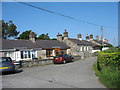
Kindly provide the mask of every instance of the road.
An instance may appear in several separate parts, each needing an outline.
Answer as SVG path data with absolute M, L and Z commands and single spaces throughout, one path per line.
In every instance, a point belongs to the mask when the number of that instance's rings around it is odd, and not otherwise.
M 105 88 L 105 86 L 99 83 L 98 79 L 95 75 L 94 71 L 92 70 L 92 66 L 94 62 L 95 64 L 96 59 L 95 57 L 91 57 L 84 60 L 81 60 L 69 63 L 63 64 L 55 64 L 57 65 L 51 64 L 52 65 L 43 66 L 28 68 L 23 68 L 23 71 L 18 73 L 12 74 L 3 75 L 2 78 L 2 87 L 5 88 Z

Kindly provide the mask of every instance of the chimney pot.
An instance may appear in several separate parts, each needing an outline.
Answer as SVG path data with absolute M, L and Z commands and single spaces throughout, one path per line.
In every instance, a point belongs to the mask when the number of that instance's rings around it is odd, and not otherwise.
M 57 39 L 57 40 L 62 41 L 62 34 L 59 34 L 58 32 Z
M 64 35 L 64 39 L 68 39 L 68 32 L 66 30 L 66 28 L 63 34 Z
M 77 36 L 79 40 L 82 40 L 82 36 L 83 35 L 79 34 Z
M 89 41 L 89 37 L 87 33 L 86 36 L 86 40 Z
M 99 36 L 96 36 L 96 40 L 99 40 Z
M 90 34 L 90 40 L 93 40 L 93 34 Z
M 30 40 L 33 42 L 35 42 L 35 34 L 31 31 L 30 30 L 29 39 Z

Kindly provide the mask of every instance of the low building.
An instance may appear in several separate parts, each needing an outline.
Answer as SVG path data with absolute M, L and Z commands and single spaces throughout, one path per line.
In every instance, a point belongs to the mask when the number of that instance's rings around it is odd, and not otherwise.
M 15 61 L 24 60 L 29 60 L 35 58 L 37 58 L 37 51 L 40 51 L 41 49 L 41 48 L 37 46 L 38 45 L 30 40 L 8 40 L 2 39 L 2 50 L 1 48 L 0 52 L 3 57 L 11 57 L 13 61 L 14 59 Z
M 36 40 L 32 32 L 30 32 L 29 39 L 31 40 L 11 40 L 1 39 L 2 43 L 2 47 L 0 51 L 0 55 L 2 56 L 9 57 L 13 58 L 11 59 L 16 61 L 23 60 L 33 60 L 31 59 L 36 58 L 47 59 L 52 58 L 56 55 L 62 53 L 66 53 L 67 55 L 69 48 L 69 46 L 68 46 L 64 43 L 57 40 Z
M 57 40 L 36 40 L 36 44 L 42 48 L 42 50 L 38 51 L 38 57 L 45 58 L 53 58 L 55 55 L 63 53 L 66 54 L 68 54 L 69 48 L 71 48 L 64 43 Z
M 92 50 L 94 49 L 91 47 L 96 45 L 92 43 L 87 41 L 88 40 L 82 40 L 82 38 L 81 34 L 78 34 L 78 39 L 69 38 L 68 36 L 68 32 L 65 30 L 63 34 L 63 38 L 64 37 L 62 41 L 62 35 L 60 34 L 57 35 L 58 38 L 57 39 L 62 42 L 66 43 L 70 48 L 69 52 L 68 53 L 74 56 L 80 56 L 82 60 L 83 59 L 86 57 L 88 57 L 92 56 Z

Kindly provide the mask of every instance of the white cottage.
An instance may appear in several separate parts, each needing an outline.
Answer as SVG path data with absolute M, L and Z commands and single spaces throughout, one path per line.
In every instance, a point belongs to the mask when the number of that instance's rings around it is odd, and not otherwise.
M 30 40 L 8 40 L 2 39 L 2 49 L 0 51 L 0 55 L 4 57 L 11 57 L 13 61 L 14 59 L 15 61 L 24 60 L 32 60 L 33 58 L 37 58 L 37 52 L 41 50 L 42 49 L 35 44 L 37 43 L 35 43 Z

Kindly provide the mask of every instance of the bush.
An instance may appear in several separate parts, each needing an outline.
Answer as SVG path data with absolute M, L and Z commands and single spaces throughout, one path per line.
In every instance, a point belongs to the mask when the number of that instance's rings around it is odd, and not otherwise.
M 114 67 L 119 69 L 120 71 L 120 52 L 109 53 L 103 52 L 99 52 L 98 54 L 98 58 L 97 62 L 98 70 L 101 70 L 103 68 L 110 67 Z
M 120 88 L 120 51 L 117 49 L 113 48 L 105 51 L 102 51 L 98 53 L 98 59 L 96 63 L 96 64 L 93 65 L 93 67 L 96 73 L 96 76 L 98 76 L 101 82 L 107 86 L 109 88 Z
M 42 59 L 41 55 L 40 57 L 39 55 L 38 59 Z

